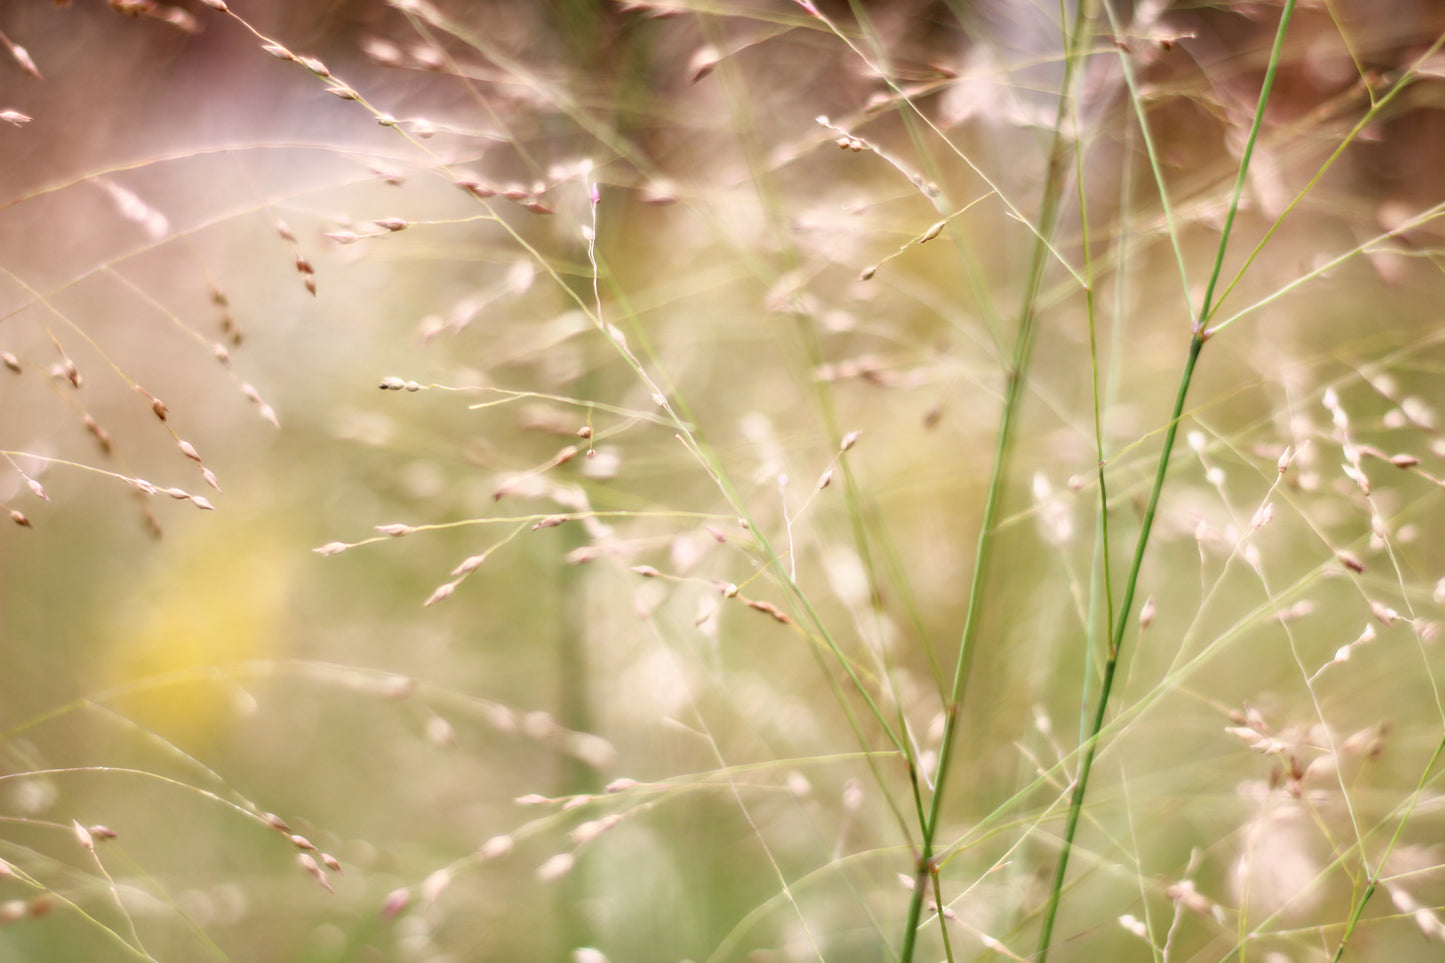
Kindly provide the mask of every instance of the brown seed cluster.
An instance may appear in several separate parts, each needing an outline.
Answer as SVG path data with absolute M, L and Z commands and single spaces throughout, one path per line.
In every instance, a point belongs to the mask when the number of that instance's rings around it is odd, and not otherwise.
M 259 812 L 255 815 L 263 824 L 286 839 L 287 843 L 296 850 L 296 863 L 328 893 L 335 892 L 329 873 L 342 874 L 343 870 L 340 860 L 320 849 L 306 836 L 295 832 L 283 818 L 271 812 Z
M 160 3 L 155 0 L 108 0 L 109 6 L 117 12 L 132 17 L 153 19 L 167 24 L 189 34 L 197 33 L 200 29 L 199 23 L 190 12 L 180 7 Z

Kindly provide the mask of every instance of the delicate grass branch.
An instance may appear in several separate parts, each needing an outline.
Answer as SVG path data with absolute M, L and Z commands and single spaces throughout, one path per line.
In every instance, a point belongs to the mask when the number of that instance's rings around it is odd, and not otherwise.
M 1142 519 L 1133 558 L 1110 639 L 1105 670 L 1088 739 L 1085 744 L 1080 769 L 1071 796 L 1060 855 L 1043 914 L 1037 958 L 1040 963 L 1047 959 L 1080 816 L 1120 660 L 1126 628 L 1130 619 L 1144 557 L 1167 475 L 1172 450 L 1193 376 L 1207 333 L 1205 324 L 1211 309 L 1213 292 L 1220 275 L 1256 139 L 1263 124 L 1265 111 L 1283 50 L 1285 38 L 1296 0 L 1286 0 L 1259 96 L 1253 122 L 1244 149 L 1208 284 L 1193 328 L 1190 345 L 1163 443 L 1149 500 Z
M 1083 39 L 1092 30 L 1093 11 L 1081 10 L 1066 41 L 1066 58 L 1038 225 L 1019 317 L 1014 353 L 1006 371 L 1004 397 L 990 479 L 981 516 L 963 630 L 945 715 L 932 794 L 921 837 L 900 957 L 902 963 L 912 963 L 924 898 L 937 872 L 934 848 L 950 768 L 957 741 L 965 694 L 975 654 L 981 614 L 989 578 L 995 577 L 992 562 L 999 511 L 1010 467 L 1014 430 L 1024 395 L 1037 322 L 1037 300 L 1053 248 L 1050 240 L 1057 225 L 1070 153 L 1076 147 L 1067 133 L 1075 78 Z

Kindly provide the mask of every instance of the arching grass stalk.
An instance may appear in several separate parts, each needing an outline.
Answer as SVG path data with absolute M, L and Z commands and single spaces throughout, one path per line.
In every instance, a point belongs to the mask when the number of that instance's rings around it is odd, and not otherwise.
M 1195 320 L 1187 356 L 1163 443 L 1152 488 L 1142 522 L 1124 592 L 1111 634 L 1105 670 L 1088 739 L 1085 744 L 1078 776 L 1070 801 L 1061 851 L 1043 915 L 1036 961 L 1046 961 L 1078 823 L 1120 659 L 1124 633 L 1130 617 L 1142 565 L 1195 367 L 1208 334 L 1205 322 L 1211 312 L 1214 290 L 1222 272 L 1223 262 L 1250 163 L 1281 56 L 1295 0 L 1285 0 L 1252 124 L 1244 149 L 1204 297 Z
M 1377 890 L 1389 853 L 1395 849 L 1406 825 L 1412 816 L 1432 773 L 1445 751 L 1445 739 L 1442 739 L 1437 745 L 1419 780 L 1406 810 L 1396 827 L 1384 854 L 1379 860 L 1376 867 L 1370 874 L 1366 885 L 1353 907 L 1340 940 L 1332 957 L 1332 963 L 1339 963 L 1359 923 L 1365 908 Z
M 1053 250 L 1050 240 L 1057 226 L 1071 151 L 1076 148 L 1076 132 L 1070 122 L 1072 89 L 1082 45 L 1093 24 L 1093 3 L 1084 4 L 1065 43 L 1064 68 L 1037 230 L 1019 316 L 1017 341 L 1006 371 L 1003 405 L 996 441 L 992 470 L 980 524 L 963 631 L 948 700 L 928 812 L 921 829 L 921 837 L 899 963 L 912 963 L 923 905 L 932 888 L 938 901 L 934 846 L 949 769 L 958 734 L 964 696 L 972 666 L 981 611 L 989 576 L 1004 482 L 1009 474 L 1014 429 L 1025 388 L 1037 321 L 1037 304 L 1045 270 Z M 1067 23 L 1067 13 L 1061 6 L 1061 24 Z

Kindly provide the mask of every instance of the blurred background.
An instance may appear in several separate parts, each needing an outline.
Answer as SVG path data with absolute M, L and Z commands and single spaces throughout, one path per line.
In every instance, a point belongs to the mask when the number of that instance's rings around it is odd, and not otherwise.
M 1055 130 L 1079 148 L 1038 306 L 1039 329 L 944 814 L 942 884 L 956 958 L 1029 958 L 1103 653 L 1094 406 L 1102 413 L 1115 580 L 1127 565 L 1281 10 L 1277 3 L 1103 5 L 1062 121 L 1063 28 L 1052 4 L 318 1 L 161 4 L 119 0 L 0 7 L 0 450 L 0 500 L 16 522 L 0 531 L 0 960 L 896 960 L 918 833 L 903 762 L 861 692 L 934 764 L 1015 333 Z M 1371 872 L 1383 882 L 1351 939 L 1361 958 L 1434 959 L 1443 933 L 1437 749 L 1445 729 L 1434 624 L 1441 602 L 1439 244 L 1443 11 L 1404 1 L 1299 5 L 1234 231 L 1140 589 L 1150 624 L 1133 629 L 1056 936 L 1055 959 L 1328 959 Z M 933 922 L 919 958 L 946 953 Z

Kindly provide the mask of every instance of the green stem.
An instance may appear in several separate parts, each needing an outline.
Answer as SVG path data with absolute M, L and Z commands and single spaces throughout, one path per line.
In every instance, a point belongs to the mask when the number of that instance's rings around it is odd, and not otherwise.
M 992 471 L 981 518 L 963 630 L 948 701 L 928 813 L 921 829 L 921 838 L 899 963 L 912 963 L 923 905 L 936 874 L 934 847 L 950 765 L 957 742 L 963 699 L 973 663 L 982 607 L 990 574 L 999 510 L 1009 469 L 1013 438 L 1036 331 L 1038 298 L 1052 248 L 1049 241 L 1058 221 L 1072 138 L 1066 135 L 1072 85 L 1082 37 L 1092 22 L 1092 12 L 1086 11 L 1079 16 L 1069 39 L 1039 221 L 1019 317 L 1014 354 L 1007 370 L 1001 419 L 996 439 Z
M 1370 874 L 1367 886 L 1353 907 L 1344 932 L 1332 958 L 1332 963 L 1339 963 L 1368 903 L 1376 892 L 1386 860 L 1398 843 L 1406 824 L 1413 814 L 1431 774 L 1445 751 L 1445 738 L 1436 745 L 1435 750 L 1422 773 L 1409 806 L 1398 823 L 1384 855 L 1379 859 L 1377 868 Z
M 1280 59 L 1295 0 L 1286 0 L 1278 27 L 1251 128 L 1241 160 L 1210 278 L 1194 325 L 1189 348 L 1136 545 L 1123 597 L 1111 635 L 1106 666 L 1089 736 L 1084 747 L 1079 773 L 1071 796 L 1060 855 L 1043 915 L 1036 960 L 1041 963 L 1046 961 L 1083 804 L 1120 659 L 1124 634 L 1131 614 L 1143 560 L 1167 474 L 1170 458 L 1197 362 L 1207 335 L 1205 321 L 1210 315 L 1213 293 L 1219 278 L 1251 158 L 1260 129 Z

